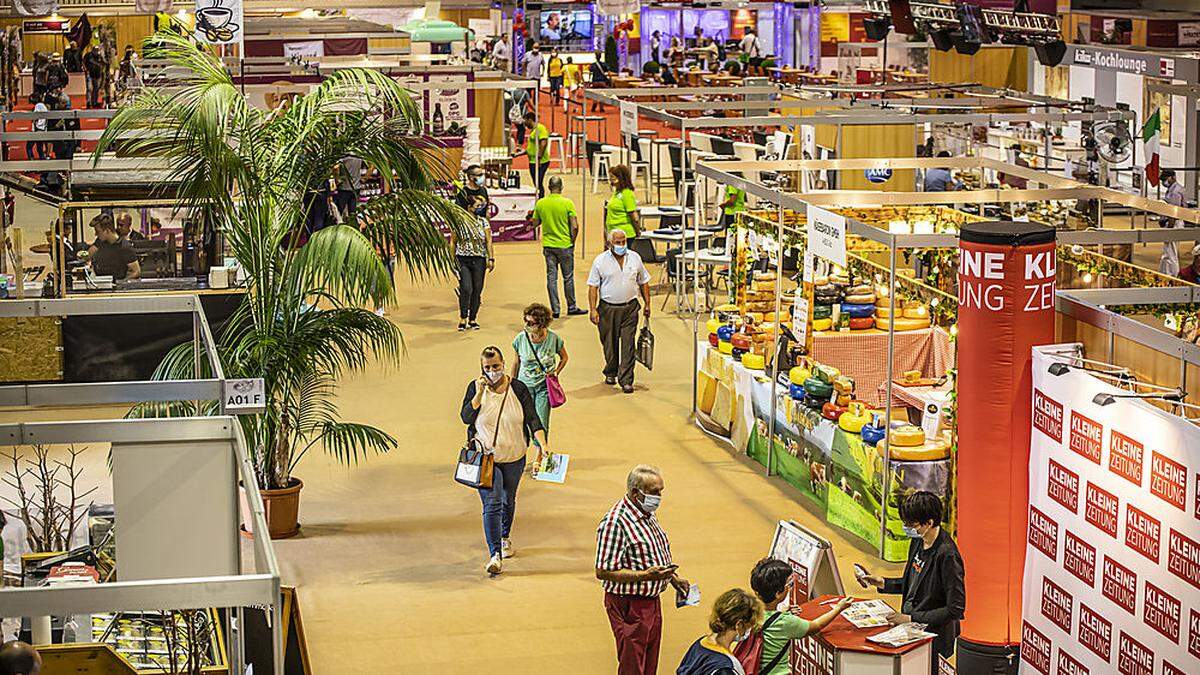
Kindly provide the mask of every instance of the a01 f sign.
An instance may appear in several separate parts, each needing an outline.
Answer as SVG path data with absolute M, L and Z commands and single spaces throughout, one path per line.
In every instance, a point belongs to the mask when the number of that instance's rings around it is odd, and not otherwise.
M 809 250 L 815 255 L 843 267 L 847 266 L 846 217 L 809 204 L 807 208 L 807 239 Z
M 225 380 L 222 403 L 225 414 L 240 415 L 258 414 L 265 412 L 266 405 L 264 380 L 259 378 Z

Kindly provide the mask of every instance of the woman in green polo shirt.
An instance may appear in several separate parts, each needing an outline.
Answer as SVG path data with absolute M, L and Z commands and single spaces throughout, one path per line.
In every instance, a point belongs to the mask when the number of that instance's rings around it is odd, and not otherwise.
M 607 232 L 613 229 L 622 229 L 630 240 L 637 237 L 641 231 L 638 209 L 634 187 L 631 176 L 630 168 L 626 165 L 618 165 L 610 168 L 609 173 L 609 183 L 612 188 L 613 193 L 606 203 L 605 210 L 605 235 L 607 248 Z

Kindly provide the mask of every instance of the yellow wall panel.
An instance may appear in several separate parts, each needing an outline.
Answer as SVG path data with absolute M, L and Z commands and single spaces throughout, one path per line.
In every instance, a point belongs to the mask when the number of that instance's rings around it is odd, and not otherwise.
M 915 156 L 917 140 L 917 126 L 905 124 L 888 125 L 846 125 L 842 127 L 841 152 L 839 158 L 845 159 L 866 158 L 898 158 Z M 915 178 L 913 169 L 895 170 L 892 178 L 885 183 L 877 184 L 867 181 L 862 171 L 850 170 L 839 172 L 839 188 L 850 190 L 913 191 Z
M 936 50 L 930 51 L 930 78 L 932 82 L 943 83 L 975 83 L 998 88 L 1010 88 L 1022 91 L 1028 91 L 1028 48 L 1019 46 L 982 47 L 975 55 L 965 56 L 953 51 L 943 52 Z

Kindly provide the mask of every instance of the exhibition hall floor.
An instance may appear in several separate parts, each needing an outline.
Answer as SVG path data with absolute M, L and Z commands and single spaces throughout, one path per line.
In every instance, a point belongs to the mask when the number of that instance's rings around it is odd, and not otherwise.
M 599 519 L 623 493 L 626 474 L 633 465 L 646 461 L 661 466 L 667 484 L 660 514 L 682 574 L 702 588 L 702 606 L 676 610 L 667 594 L 661 672 L 672 672 L 689 643 L 706 631 L 707 610 L 718 593 L 736 586 L 747 588 L 750 567 L 767 552 L 777 519 L 794 518 L 833 539 L 845 579 L 855 586 L 850 562 L 873 560 L 804 510 L 795 491 L 780 480 L 764 478 L 762 468 L 696 429 L 688 419 L 692 381 L 691 323 L 657 311 L 664 298 L 656 294 L 652 322 L 658 340 L 654 372 L 638 367 L 635 395 L 603 385 L 601 352 L 595 328 L 584 316 L 560 320 L 552 327 L 565 339 L 571 360 L 562 377 L 569 401 L 552 415 L 552 445 L 572 458 L 565 486 L 522 481 L 513 536 L 516 555 L 498 578 L 488 579 L 478 495 L 452 481 L 453 462 L 465 435 L 458 413 L 466 383 L 478 374 L 478 353 L 486 345 L 508 346 L 521 325 L 524 304 L 546 300 L 543 259 L 537 242 L 498 244 L 496 270 L 487 278 L 478 332 L 456 333 L 457 311 L 452 282 L 412 283 L 399 271 L 399 302 L 387 314 L 404 332 L 408 354 L 399 370 L 373 370 L 343 383 L 341 406 L 347 418 L 379 425 L 400 439 L 399 449 L 349 469 L 312 455 L 298 471 L 304 482 L 301 537 L 276 543 L 285 583 L 298 586 L 310 656 L 316 673 L 388 673 L 402 662 L 411 673 L 521 672 L 609 673 L 615 671 L 615 651 L 602 604 L 602 591 L 594 576 L 594 532 Z M 588 262 L 579 261 L 575 277 L 584 306 Z M 568 194 L 578 200 L 578 177 L 568 177 Z M 868 563 L 868 568 L 898 573 L 898 566 Z M 589 210 L 599 216 L 599 201 L 589 194 Z M 598 238 L 589 235 L 589 262 Z

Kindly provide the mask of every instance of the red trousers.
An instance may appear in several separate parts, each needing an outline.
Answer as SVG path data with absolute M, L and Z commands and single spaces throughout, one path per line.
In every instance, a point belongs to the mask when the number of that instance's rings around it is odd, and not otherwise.
M 656 675 L 657 671 L 662 625 L 662 616 L 659 598 L 629 595 L 621 595 L 605 592 L 604 604 L 616 642 L 618 661 L 618 675 Z

